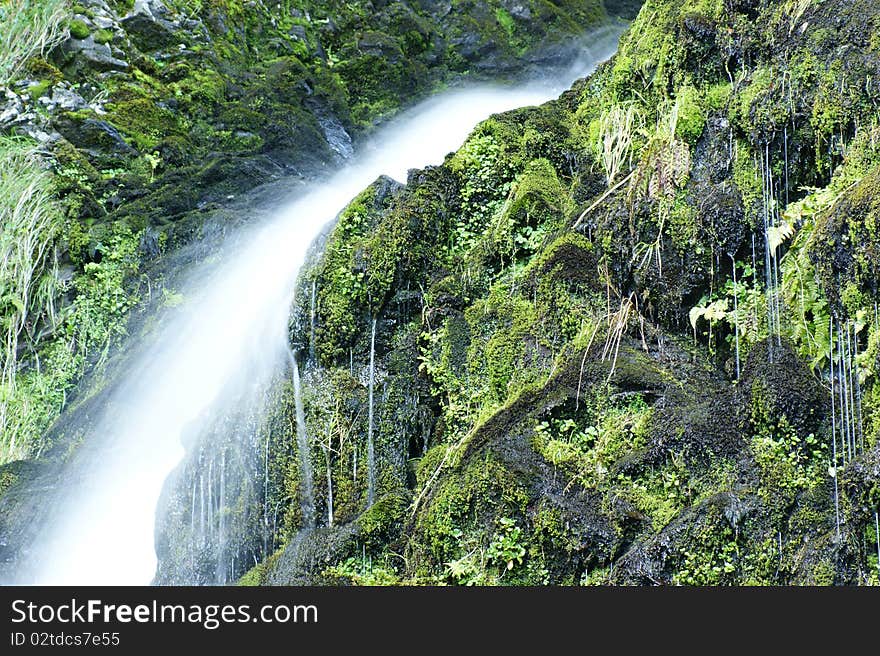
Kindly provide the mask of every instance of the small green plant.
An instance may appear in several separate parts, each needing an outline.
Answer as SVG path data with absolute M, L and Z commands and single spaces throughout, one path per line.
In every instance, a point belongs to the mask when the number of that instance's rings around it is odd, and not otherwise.
M 144 157 L 150 169 L 150 177 L 149 179 L 151 183 L 155 181 L 156 172 L 162 164 L 162 158 L 158 152 L 154 151 L 154 152 L 145 154 Z
M 486 555 L 489 562 L 498 566 L 503 570 L 511 570 L 517 565 L 521 565 L 526 554 L 526 549 L 523 543 L 522 531 L 516 524 L 515 520 L 506 517 L 499 520 L 499 528 L 489 545 Z
M 374 563 L 372 558 L 367 556 L 348 558 L 342 562 L 325 569 L 321 574 L 327 578 L 348 581 L 353 585 L 366 586 L 388 586 L 400 584 L 400 577 L 394 569 L 385 565 Z
M 700 550 L 687 551 L 684 554 L 684 561 L 680 568 L 673 576 L 673 582 L 680 585 L 701 586 L 719 585 L 732 582 L 734 575 L 737 570 L 737 561 L 740 555 L 739 548 L 733 538 L 730 531 L 725 531 L 719 544 L 703 543 Z

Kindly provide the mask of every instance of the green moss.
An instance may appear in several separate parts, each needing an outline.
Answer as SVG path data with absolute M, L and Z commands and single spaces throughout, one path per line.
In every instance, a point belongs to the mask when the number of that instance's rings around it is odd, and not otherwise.
M 74 19 L 68 22 L 68 28 L 72 37 L 81 40 L 86 39 L 92 32 L 85 22 L 79 19 Z
M 374 203 L 376 189 L 371 187 L 360 194 L 341 214 L 328 240 L 324 258 L 317 273 L 320 277 L 319 294 L 320 321 L 318 329 L 318 356 L 323 361 L 328 362 L 345 357 L 349 346 L 357 331 L 358 309 L 367 299 L 366 274 L 355 258 L 359 253 L 359 247 L 378 218 Z
M 726 108 L 732 96 L 733 88 L 729 82 L 722 82 L 711 86 L 705 91 L 706 105 L 710 111 L 719 111 Z
M 716 518 L 716 521 L 700 529 L 698 536 L 692 537 L 690 542 L 695 549 L 682 553 L 682 561 L 672 578 L 673 583 L 700 586 L 730 584 L 737 580 L 736 575 L 739 564 L 740 547 L 733 529 L 722 518 Z
M 516 29 L 516 25 L 512 16 L 502 6 L 495 9 L 495 18 L 507 34 L 508 38 L 512 40 L 514 37 Z
M 705 100 L 697 89 L 692 86 L 684 86 L 678 90 L 676 97 L 678 116 L 675 135 L 690 144 L 695 144 L 701 135 L 705 126 L 706 119 Z
M 681 253 L 703 249 L 704 247 L 699 241 L 699 231 L 697 210 L 688 200 L 687 194 L 680 192 L 676 196 L 675 201 L 669 213 L 669 220 L 667 226 L 667 231 L 673 242 Z
M 473 461 L 462 472 L 450 472 L 438 484 L 436 491 L 417 519 L 417 548 L 422 551 L 421 556 L 436 564 L 447 563 L 468 557 L 467 545 L 483 543 L 484 549 L 488 549 L 493 539 L 491 531 L 496 519 L 522 516 L 529 496 L 512 474 L 489 456 Z M 469 571 L 460 575 L 450 574 L 455 579 L 461 579 L 479 572 Z M 470 563 L 480 569 L 485 563 Z
M 522 173 L 515 179 L 509 196 L 493 226 L 493 240 L 507 257 L 517 259 L 531 255 L 538 251 L 549 233 L 562 227 L 573 211 L 568 190 L 563 187 L 552 164 L 546 159 L 542 158 L 528 163 Z
M 36 84 L 28 87 L 27 92 L 31 99 L 35 100 L 44 95 L 51 88 L 53 84 L 51 80 L 41 80 Z
M 619 403 L 611 399 L 607 389 L 595 388 L 589 397 L 584 399 L 584 406 L 578 413 L 564 414 L 537 423 L 532 437 L 532 445 L 549 463 L 562 468 L 585 488 L 592 488 L 609 482 L 608 475 L 615 463 L 625 455 L 643 447 L 647 427 L 652 411 L 639 396 L 635 396 L 627 403 Z M 623 485 L 629 490 L 635 492 L 634 486 Z M 640 492 L 648 493 L 644 487 Z
M 747 224 L 755 230 L 761 225 L 763 219 L 760 213 L 763 196 L 762 185 L 756 156 L 744 142 L 736 142 L 735 157 L 733 164 L 733 179 L 741 195 L 745 212 L 745 219 Z
M 255 566 L 242 575 L 236 583 L 237 586 L 252 587 L 262 585 L 264 570 L 264 566 L 262 563 Z
M 168 109 L 159 106 L 156 101 L 146 96 L 136 95 L 124 100 L 119 100 L 108 106 L 112 119 L 126 135 L 130 137 L 139 150 L 154 150 L 166 136 L 182 133 L 182 128 L 175 113 Z
M 16 472 L 8 467 L 0 466 L 0 496 L 2 496 L 7 490 L 18 482 L 19 476 Z
M 53 84 L 60 82 L 64 79 L 63 73 L 53 64 L 41 57 L 32 57 L 26 64 L 27 75 L 33 79 L 48 80 Z
M 496 305 L 493 309 L 506 320 L 485 343 L 485 351 L 479 355 L 485 357 L 485 369 L 490 389 L 497 403 L 504 403 L 510 395 L 515 375 L 523 373 L 520 366 L 526 347 L 525 341 L 535 320 L 533 305 L 522 299 L 517 299 L 501 308 Z M 482 362 L 475 365 L 473 357 L 471 369 L 481 368 Z M 480 307 L 474 307 L 475 314 L 480 311 Z
M 357 521 L 360 531 L 360 537 L 364 545 L 371 550 L 389 542 L 395 531 L 400 529 L 406 518 L 406 511 L 409 505 L 408 495 L 399 492 L 386 494 L 375 501 L 373 505 L 362 514 Z
M 836 576 L 834 566 L 831 562 L 824 560 L 816 564 L 811 574 L 812 578 L 813 584 L 819 586 L 829 586 L 834 584 Z
M 789 117 L 789 106 L 780 84 L 780 72 L 768 66 L 760 66 L 750 73 L 747 85 L 736 90 L 735 101 L 731 107 L 731 117 L 750 137 L 754 144 L 765 144 L 772 136 L 784 128 Z
M 322 572 L 322 576 L 335 584 L 366 586 L 386 586 L 397 585 L 401 583 L 400 577 L 396 571 L 388 562 L 390 553 L 383 559 L 385 563 L 375 562 L 373 558 L 367 559 L 360 557 L 350 557 L 340 563 L 327 568 Z
M 113 40 L 115 35 L 112 30 L 106 29 L 99 29 L 95 34 L 94 39 L 96 43 L 101 44 L 105 44 L 109 43 Z

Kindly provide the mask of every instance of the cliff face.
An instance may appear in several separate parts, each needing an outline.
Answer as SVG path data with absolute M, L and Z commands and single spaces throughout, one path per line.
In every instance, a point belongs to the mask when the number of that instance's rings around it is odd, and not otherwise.
M 275 514 L 271 536 L 233 501 L 225 510 L 240 529 L 233 548 L 246 558 L 278 548 L 244 577 L 243 583 L 658 584 L 878 584 L 876 524 L 880 503 L 878 253 L 880 14 L 872 0 L 650 0 L 603 3 L 609 14 L 635 17 L 616 57 L 553 103 L 494 116 L 440 166 L 413 172 L 405 186 L 380 178 L 345 209 L 304 270 L 290 324 L 290 345 L 299 354 L 318 528 L 304 531 L 293 388 L 280 383 L 274 413 L 259 420 L 267 438 L 265 499 Z M 5 289 L 0 301 L 4 322 L 25 336 L 13 352 L 14 386 L 2 379 L 5 459 L 28 458 L 0 467 L 0 559 L 12 563 L 41 509 L 33 490 L 54 485 L 50 461 L 64 461 L 101 400 L 103 373 L 126 363 L 105 358 L 112 344 L 176 297 L 173 276 L 230 225 L 244 191 L 291 174 L 306 182 L 347 157 L 374 123 L 436 86 L 462 78 L 511 75 L 558 60 L 563 36 L 583 32 L 604 14 L 599 2 L 211 2 L 81 0 L 65 14 L 65 40 L 43 58 L 32 58 L 5 92 L 0 127 L 31 135 L 43 152 L 0 137 L 0 161 L 33 177 L 52 218 L 27 303 Z M 175 582 L 182 556 L 173 546 L 187 531 L 181 508 L 173 508 L 158 541 L 161 582 Z M 196 563 L 188 576 L 211 578 L 210 566 Z M 47 432 L 62 406 L 73 411 Z
M 623 40 L 617 57 L 553 103 L 493 117 L 478 127 L 464 146 L 441 166 L 412 173 L 405 188 L 380 179 L 347 209 L 304 275 L 290 341 L 309 361 L 304 398 L 313 444 L 318 515 L 334 523 L 303 536 L 296 504 L 290 504 L 288 545 L 245 577 L 248 582 L 508 583 L 877 584 L 875 521 L 880 499 L 876 377 L 878 340 L 875 209 L 879 161 L 877 120 L 880 14 L 869 0 L 675 2 L 648 0 Z M 375 502 L 369 508 L 366 451 L 369 361 L 375 343 Z M 288 498 L 297 499 L 296 469 L 290 468 Z

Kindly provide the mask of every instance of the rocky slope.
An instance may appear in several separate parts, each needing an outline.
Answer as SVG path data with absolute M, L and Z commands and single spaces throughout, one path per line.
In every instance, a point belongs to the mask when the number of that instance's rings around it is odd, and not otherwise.
M 289 500 L 287 545 L 243 579 L 248 583 L 657 584 L 878 584 L 876 520 L 880 497 L 877 388 L 878 354 L 875 200 L 880 162 L 876 79 L 880 68 L 880 11 L 869 0 L 705 0 L 695 3 L 648 0 L 613 60 L 554 103 L 490 118 L 442 165 L 412 174 L 405 188 L 380 179 L 344 212 L 304 276 L 290 339 L 307 368 L 305 399 L 322 528 L 300 533 L 297 469 L 279 460 L 280 498 Z M 371 348 L 375 343 L 374 426 L 368 426 Z M 365 471 L 371 434 L 375 444 L 375 469 Z

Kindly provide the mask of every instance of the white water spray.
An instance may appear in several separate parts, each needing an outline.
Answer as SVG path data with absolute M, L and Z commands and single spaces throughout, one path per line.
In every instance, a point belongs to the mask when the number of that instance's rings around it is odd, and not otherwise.
M 157 332 L 114 389 L 92 425 L 76 475 L 65 474 L 64 497 L 50 526 L 29 549 L 30 559 L 38 564 L 25 583 L 52 584 L 147 584 L 153 579 L 157 565 L 154 538 L 156 511 L 165 480 L 186 455 L 182 439 L 191 440 L 210 424 L 218 407 L 242 410 L 258 390 L 288 365 L 287 321 L 299 269 L 314 238 L 355 196 L 383 173 L 404 182 L 408 169 L 441 163 L 445 155 L 460 146 L 477 123 L 495 113 L 544 102 L 557 96 L 614 51 L 620 30 L 609 28 L 592 35 L 577 64 L 554 78 L 515 87 L 488 86 L 447 92 L 422 103 L 380 129 L 353 163 L 279 210 L 226 253 L 219 265 L 197 269 L 184 289 L 185 304 Z M 189 515 L 191 523 L 206 523 L 205 494 L 201 489 L 199 509 Z M 208 513 L 215 511 L 209 480 Z

